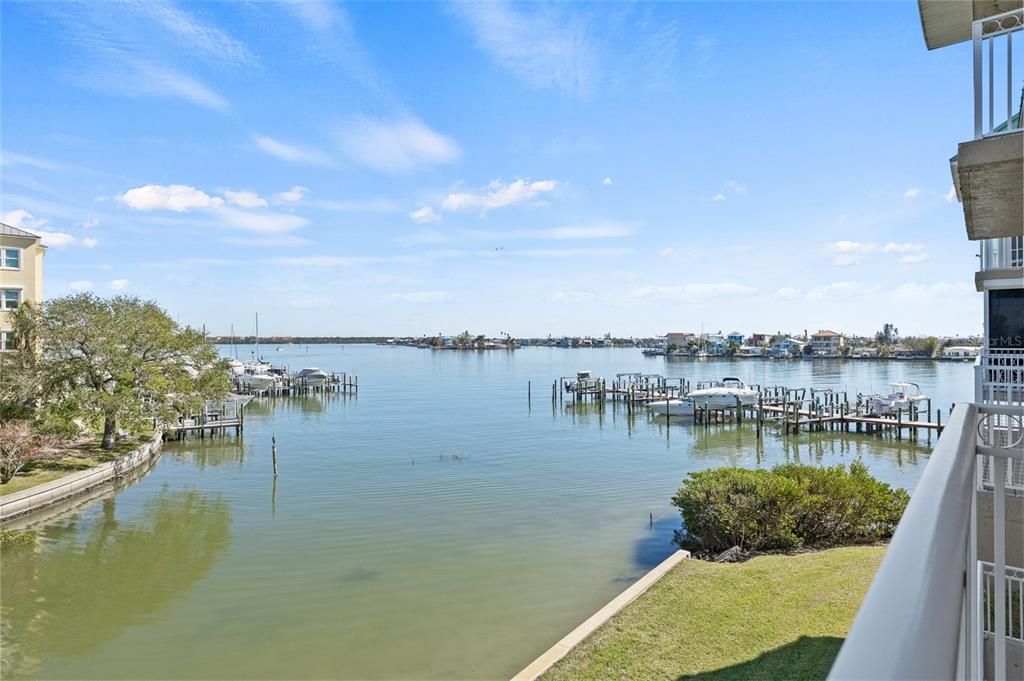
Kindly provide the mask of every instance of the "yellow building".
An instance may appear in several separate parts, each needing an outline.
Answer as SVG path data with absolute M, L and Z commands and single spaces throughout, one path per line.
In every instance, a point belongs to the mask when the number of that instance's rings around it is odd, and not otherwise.
M 43 294 L 43 261 L 46 248 L 41 242 L 41 237 L 19 228 L 0 223 L 0 351 L 11 349 L 12 338 L 11 331 L 10 313 L 24 302 L 41 303 Z

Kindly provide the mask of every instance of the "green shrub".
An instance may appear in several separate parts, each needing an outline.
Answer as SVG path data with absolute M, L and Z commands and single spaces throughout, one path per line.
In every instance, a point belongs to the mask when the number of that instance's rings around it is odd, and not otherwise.
M 821 467 L 793 464 L 780 465 L 771 470 L 755 470 L 727 467 L 691 473 L 673 498 L 673 504 L 680 509 L 684 525 L 681 540 L 687 547 L 716 552 L 738 545 L 743 551 L 820 547 L 871 542 L 891 537 L 909 499 L 908 493 L 872 478 L 863 463 L 855 462 L 849 466 Z

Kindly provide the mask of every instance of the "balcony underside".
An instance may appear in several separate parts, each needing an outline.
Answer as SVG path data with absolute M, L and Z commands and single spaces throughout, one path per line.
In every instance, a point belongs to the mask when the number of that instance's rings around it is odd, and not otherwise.
M 971 39 L 971 25 L 973 21 L 1006 12 L 1021 7 L 1021 0 L 919 0 L 919 9 L 923 32 L 928 49 L 934 49 L 951 45 Z
M 1006 268 L 992 269 L 976 272 L 975 277 L 976 289 L 980 292 L 987 290 L 1003 288 L 1019 288 L 1024 287 L 1024 268 L 1016 267 L 1018 268 Z
M 1021 235 L 1024 229 L 1024 131 L 1020 131 L 960 143 L 957 156 L 957 174 L 968 236 L 972 240 L 1001 238 Z

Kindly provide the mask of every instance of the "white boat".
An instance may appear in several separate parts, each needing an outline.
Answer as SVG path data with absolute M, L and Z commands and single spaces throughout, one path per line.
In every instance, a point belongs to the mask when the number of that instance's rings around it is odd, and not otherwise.
M 655 414 L 661 416 L 667 415 L 671 416 L 692 417 L 695 411 L 694 402 L 692 398 L 682 398 L 663 401 L 657 401 L 648 403 L 648 405 Z
M 910 382 L 893 382 L 891 386 L 891 392 L 886 395 L 879 394 L 871 395 L 866 398 L 868 413 L 872 416 L 889 416 L 909 407 L 912 403 L 925 400 L 927 396 L 922 393 L 918 384 Z
M 246 372 L 237 377 L 238 383 L 243 389 L 252 390 L 266 390 L 274 387 L 276 383 L 276 378 L 270 374 L 256 370 L 252 370 L 247 367 Z
M 329 379 L 329 375 L 318 368 L 304 368 L 295 374 L 294 378 L 298 383 L 309 386 L 323 386 Z
M 565 390 L 568 392 L 596 389 L 600 386 L 600 379 L 592 377 L 590 370 L 579 370 L 576 375 L 576 381 L 569 381 L 565 383 Z
M 740 405 L 752 405 L 758 402 L 759 392 L 746 386 L 742 380 L 734 377 L 727 377 L 716 382 L 710 387 L 699 389 L 691 392 L 687 395 L 697 406 L 703 408 L 706 404 L 709 409 L 721 409 L 736 408 L 738 399 Z

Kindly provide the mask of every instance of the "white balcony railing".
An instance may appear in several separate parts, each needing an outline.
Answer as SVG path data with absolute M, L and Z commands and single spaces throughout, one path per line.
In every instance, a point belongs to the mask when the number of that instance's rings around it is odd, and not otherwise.
M 1024 349 L 1001 349 L 985 347 L 975 362 L 976 401 L 988 404 L 1024 404 Z
M 1014 73 L 1021 74 L 1024 45 L 1019 45 L 1015 57 L 1013 46 L 1014 34 L 1024 29 L 1024 7 L 976 21 L 972 24 L 974 101 L 975 139 L 1018 130 L 1022 127 L 1020 118 L 1021 102 L 1024 95 L 1020 83 L 1014 80 Z
M 993 239 L 984 239 L 979 241 L 980 253 L 980 269 L 983 271 L 999 269 L 1019 268 L 1024 267 L 1024 236 L 1015 236 Z
M 1024 565 L 1007 564 L 1007 555 L 1018 561 L 1024 548 L 1021 499 L 1006 494 L 1007 469 L 1024 459 L 1024 405 L 958 404 L 936 446 L 830 674 L 830 679 L 1007 679 L 1022 655 Z M 990 468 L 991 491 L 977 491 L 975 483 L 986 460 Z

